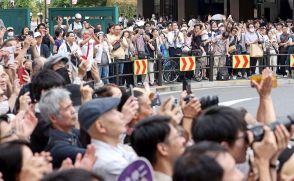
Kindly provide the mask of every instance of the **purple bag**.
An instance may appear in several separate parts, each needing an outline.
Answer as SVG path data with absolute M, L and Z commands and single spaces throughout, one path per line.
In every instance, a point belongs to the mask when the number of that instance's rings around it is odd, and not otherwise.
M 139 158 L 139 159 L 134 161 L 127 166 L 122 172 L 118 178 L 118 180 L 116 181 L 153 181 L 153 170 L 151 165 L 148 160 L 147 160 L 144 158 Z

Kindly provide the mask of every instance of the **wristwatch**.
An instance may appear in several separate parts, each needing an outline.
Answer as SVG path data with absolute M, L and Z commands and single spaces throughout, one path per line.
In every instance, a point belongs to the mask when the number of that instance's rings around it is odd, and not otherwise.
M 278 159 L 275 164 L 271 163 L 270 164 L 270 168 L 273 169 L 278 170 L 279 166 L 280 166 L 280 162 Z

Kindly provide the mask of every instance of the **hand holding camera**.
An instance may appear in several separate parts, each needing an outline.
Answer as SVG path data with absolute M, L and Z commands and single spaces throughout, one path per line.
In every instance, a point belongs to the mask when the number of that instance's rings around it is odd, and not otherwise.
M 189 102 L 188 100 L 187 102 L 187 97 L 189 97 L 186 92 L 187 91 L 183 91 L 181 95 L 180 103 L 184 117 L 184 118 L 188 118 L 192 119 L 198 117 L 202 110 L 201 108 L 201 104 L 200 102 L 197 98 L 190 96 Z
M 263 141 L 258 142 L 253 144 L 253 148 L 255 159 L 259 161 L 269 162 L 276 152 L 277 152 L 278 148 L 277 144 L 275 140 L 275 136 L 274 134 L 269 127 L 265 126 L 263 128 L 264 132 L 264 136 L 262 140 Z

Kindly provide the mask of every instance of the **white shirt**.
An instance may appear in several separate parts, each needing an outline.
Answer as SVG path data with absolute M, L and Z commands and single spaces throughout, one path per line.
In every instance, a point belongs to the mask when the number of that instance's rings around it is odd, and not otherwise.
M 154 172 L 154 181 L 172 181 L 172 177 L 161 172 L 155 171 Z
M 36 48 L 39 55 L 41 55 L 41 45 L 38 46 L 37 44 Z
M 180 48 L 183 46 L 184 40 L 183 33 L 179 32 L 179 30 L 175 31 L 177 32 L 174 31 L 168 32 L 167 37 L 169 45 L 169 47 Z M 175 42 L 174 40 L 175 36 L 179 37 L 176 40 Z
M 105 41 L 104 41 L 101 43 L 96 45 L 95 47 L 96 51 L 96 55 L 95 59 L 98 64 L 102 63 L 101 62 L 102 54 L 104 50 L 107 54 L 108 59 L 108 63 L 111 63 L 110 52 L 112 50 L 112 46 L 109 46 L 107 42 Z
M 81 22 L 77 23 L 74 21 L 74 22 L 70 24 L 69 29 L 69 31 L 80 30 L 83 28 L 82 25 L 82 23 Z
M 80 55 L 81 57 L 82 53 L 80 47 L 81 46 L 78 46 L 74 41 L 73 45 L 68 44 L 72 54 L 73 52 L 77 52 L 79 56 Z M 67 54 L 65 53 L 71 53 L 69 52 L 67 50 L 66 42 L 64 41 L 59 48 L 58 53 L 63 53 Z
M 59 54 L 64 54 L 68 55 L 69 59 L 71 58 L 70 54 L 76 52 L 77 52 L 77 53 L 80 57 L 82 54 L 80 47 L 74 42 L 73 45 L 68 44 L 69 47 L 71 51 L 70 53 L 67 49 L 67 46 L 65 40 L 59 48 L 58 53 Z M 71 72 L 74 80 L 72 81 L 75 83 L 79 83 L 80 81 L 78 77 L 78 67 L 71 62 L 71 59 L 68 63 L 69 65 L 69 69 Z
M 82 56 L 88 57 L 87 58 L 88 62 L 89 60 L 89 65 L 87 69 L 87 71 L 90 71 L 93 63 L 94 63 L 94 57 L 93 59 L 94 53 L 94 48 L 95 40 L 91 39 L 88 42 L 81 47 Z M 80 43 L 84 40 L 80 40 L 78 44 L 80 45 Z
M 96 155 L 98 159 L 97 160 L 93 168 L 93 171 L 103 177 L 105 181 L 115 181 L 121 173 L 123 170 L 125 168 L 133 161 L 137 158 L 136 154 L 132 151 L 126 149 L 124 146 L 120 144 L 115 147 L 104 142 L 94 139 L 92 139 L 91 143 L 95 146 L 96 150 Z

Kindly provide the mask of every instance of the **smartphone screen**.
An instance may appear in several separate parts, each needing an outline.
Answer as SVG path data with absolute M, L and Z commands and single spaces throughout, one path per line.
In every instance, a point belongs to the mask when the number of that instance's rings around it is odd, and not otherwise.
M 9 52 L 9 57 L 8 64 L 14 64 L 14 59 L 15 47 L 13 46 L 11 47 L 3 47 L 2 50 Z

